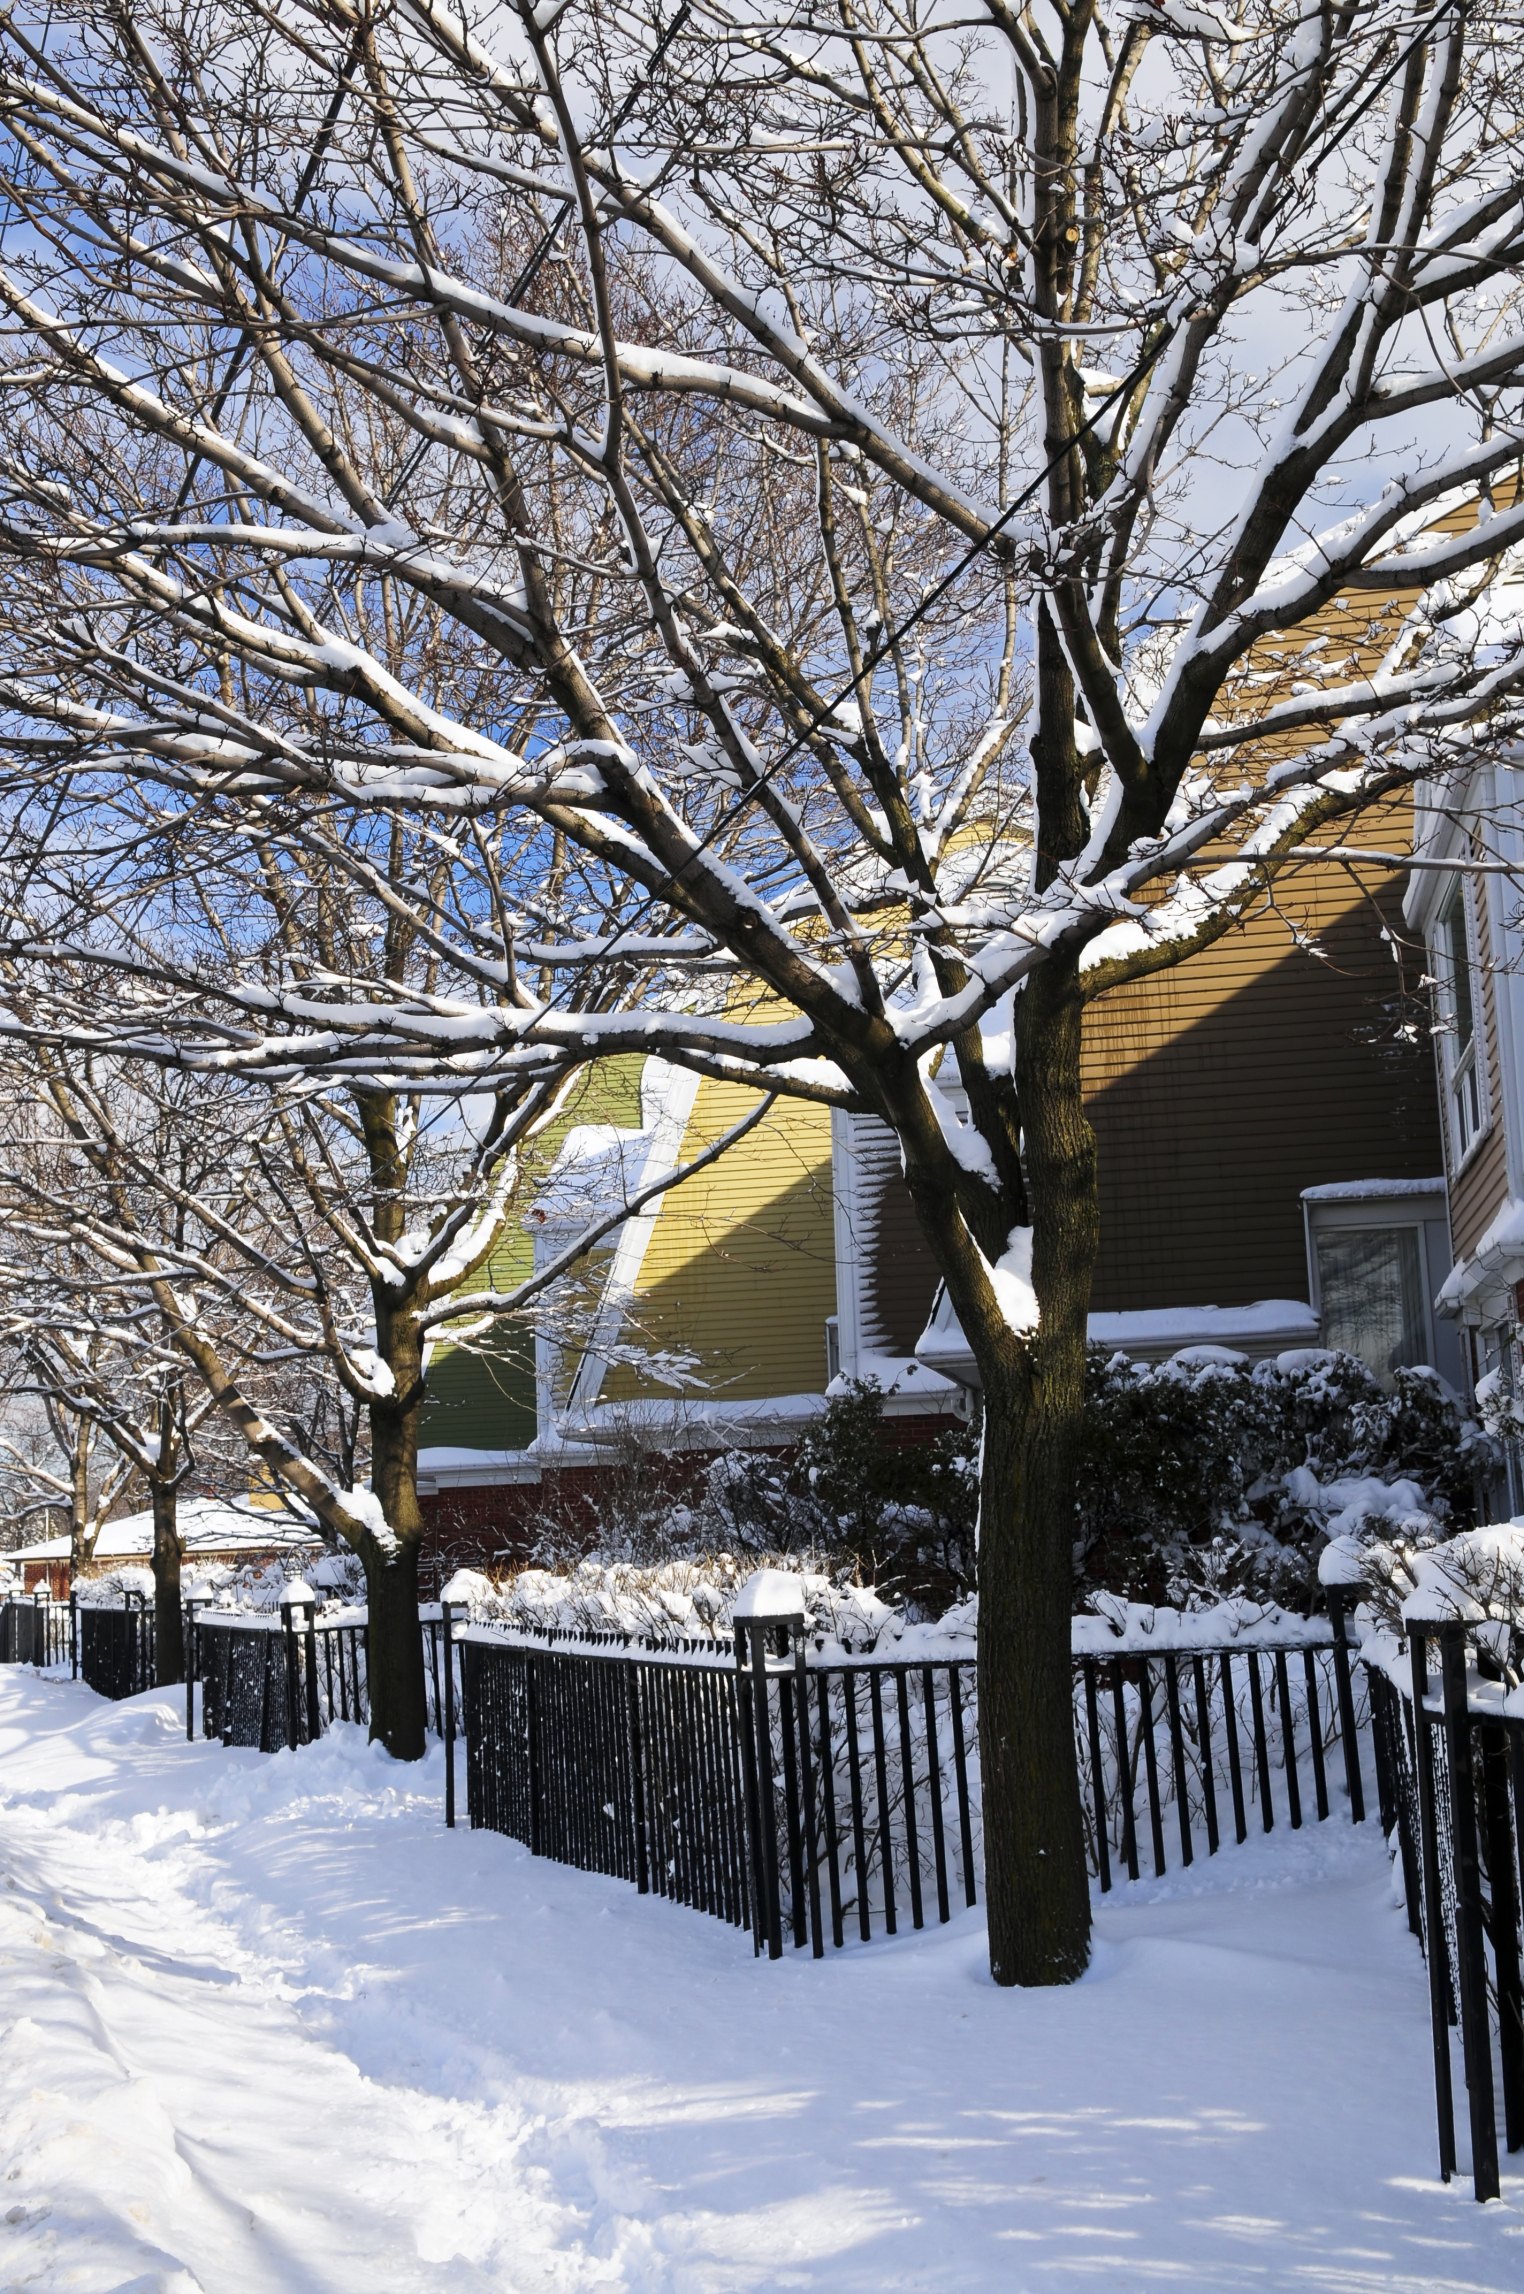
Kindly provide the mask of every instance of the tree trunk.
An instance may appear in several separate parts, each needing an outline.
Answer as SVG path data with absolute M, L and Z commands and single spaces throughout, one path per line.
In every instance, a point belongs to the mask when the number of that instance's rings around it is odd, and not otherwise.
M 153 1525 L 152 1567 L 155 1609 L 155 1679 L 162 1688 L 184 1681 L 185 1661 L 181 1591 L 181 1551 L 177 1520 L 177 1489 L 152 1478 L 150 1488 Z
M 1073 1467 L 1081 1426 L 1087 1322 L 1099 1228 L 1093 1135 L 1084 1111 L 1080 1080 L 1081 1007 L 1075 982 L 1054 965 L 1024 990 L 1018 1030 L 1018 1071 L 1039 1328 L 1028 1342 L 1004 1329 L 967 1332 L 981 1362 L 985 1409 L 981 1479 L 978 1648 L 984 1845 L 991 1973 L 998 1984 L 1046 1985 L 1076 1980 L 1089 1964 L 1089 1881 L 1073 1719 L 1071 1624 L 1073 1593 Z
M 89 1504 L 88 1485 L 89 1447 L 88 1431 L 85 1420 L 81 1417 L 77 1420 L 71 1460 L 70 1541 L 70 1570 L 71 1588 L 79 1585 L 91 1556 L 91 1542 L 88 1535 Z
M 417 1495 L 417 1427 L 423 1392 L 421 1341 L 413 1314 L 389 1314 L 384 1307 L 377 1312 L 378 1349 L 393 1374 L 394 1397 L 371 1405 L 371 1484 L 390 1535 L 366 1556 L 369 1614 L 368 1653 L 372 1739 L 382 1742 L 395 1758 L 411 1760 L 424 1757 L 427 1720 L 422 1642 L 418 1614 L 418 1565 L 423 1523 Z
M 1038 1382 L 1016 1376 L 986 1387 L 980 1505 L 978 1664 L 984 1859 L 991 1973 L 999 1984 L 1043 1985 L 1075 1981 L 1088 1965 L 1090 1928 L 1089 1884 L 1074 1735 L 1070 1621 L 1073 1427 L 1060 1397 L 1045 1401 Z
M 427 1711 L 418 1606 L 418 1543 L 413 1539 L 385 1553 L 373 1549 L 366 1562 L 368 1605 L 367 1655 L 371 1738 L 382 1743 L 395 1759 L 422 1759 L 425 1750 Z

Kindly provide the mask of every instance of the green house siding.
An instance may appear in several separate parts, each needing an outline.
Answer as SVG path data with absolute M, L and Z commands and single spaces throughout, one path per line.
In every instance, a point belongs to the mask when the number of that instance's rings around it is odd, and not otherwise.
M 433 1354 L 420 1430 L 420 1446 L 492 1450 L 521 1450 L 534 1440 L 537 1429 L 534 1336 L 526 1322 L 505 1318 L 492 1334 L 485 1334 L 466 1347 L 443 1345 Z M 637 1130 L 641 1121 L 640 1081 L 645 1060 L 636 1055 L 596 1064 L 581 1077 L 569 1104 L 540 1137 L 526 1160 L 520 1187 L 522 1208 L 513 1213 L 487 1266 L 472 1280 L 475 1288 L 489 1279 L 493 1288 L 506 1291 L 533 1271 L 534 1242 L 523 1221 L 537 1188 L 571 1130 L 582 1124 L 601 1123 Z
M 436 1358 L 429 1376 L 429 1388 L 421 1423 L 420 1446 L 501 1451 L 523 1449 L 534 1440 L 537 1428 L 535 1374 L 532 1337 L 522 1334 L 490 1355 L 455 1348 Z

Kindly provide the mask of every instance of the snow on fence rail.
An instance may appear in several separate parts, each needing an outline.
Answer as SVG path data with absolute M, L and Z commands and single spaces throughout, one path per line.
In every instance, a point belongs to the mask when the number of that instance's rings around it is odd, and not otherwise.
M 137 1694 L 155 1685 L 155 1616 L 142 1593 L 128 1591 L 120 1607 L 74 1600 L 75 1663 L 78 1673 L 99 1695 L 116 1701 Z
M 141 1593 L 133 1591 L 117 1602 L 57 1602 L 40 1594 L 29 1597 L 9 1596 L 0 1606 L 0 1663 L 24 1663 L 45 1666 L 66 1662 L 99 1694 L 113 1700 L 131 1696 L 153 1685 L 155 1675 L 154 1618 Z
M 336 1721 L 369 1722 L 367 1623 L 363 1608 L 319 1614 L 314 1602 L 285 1599 L 279 1613 L 198 1613 L 194 1603 L 187 1606 L 186 1735 L 194 1733 L 197 1685 L 201 1688 L 200 1715 L 203 1736 L 266 1752 L 314 1741 Z M 447 1698 L 441 1686 L 442 1621 L 438 1607 L 420 1609 L 429 1726 L 442 1735 Z
M 798 1579 L 766 1572 L 786 1614 L 747 1613 L 741 1601 L 729 1635 L 638 1637 L 465 1623 L 449 1603 L 420 1611 L 430 1724 L 447 1738 L 447 1823 L 455 1822 L 456 1737 L 464 1740 L 467 1821 L 520 1838 L 537 1853 L 628 1880 L 751 1931 L 754 1951 L 813 1948 L 940 1921 L 976 1901 L 981 1849 L 976 1670 L 971 1634 L 914 1627 L 886 1649 L 853 1653 L 805 1626 Z M 1354 1820 L 1364 1815 L 1359 1739 L 1368 1705 L 1352 1672 L 1337 1588 L 1329 1591 L 1334 1623 L 1232 1607 L 1189 1617 L 1119 1604 L 1075 1623 L 1075 1720 L 1091 1867 L 1103 1891 L 1309 1814 L 1325 1819 L 1341 1784 Z M 186 1726 L 210 1737 L 267 1751 L 311 1741 L 336 1721 L 369 1720 L 365 1611 L 319 1611 L 304 1587 L 292 1586 L 277 1615 L 186 1609 Z M 79 1607 L 81 1669 L 102 1694 L 127 1695 L 152 1681 L 152 1616 L 134 1593 L 119 1608 Z

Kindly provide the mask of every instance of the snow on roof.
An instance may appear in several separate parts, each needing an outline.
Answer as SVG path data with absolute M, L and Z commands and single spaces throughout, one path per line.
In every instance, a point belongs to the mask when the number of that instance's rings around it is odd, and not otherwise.
M 203 1557 L 211 1553 L 271 1551 L 320 1544 L 316 1532 L 301 1526 L 284 1513 L 203 1498 L 180 1505 L 177 1522 L 187 1557 Z M 152 1553 L 153 1523 L 151 1510 L 146 1510 L 103 1525 L 93 1554 L 96 1562 L 131 1559 Z M 68 1535 L 51 1537 L 11 1551 L 5 1558 L 12 1563 L 68 1561 L 71 1549 Z
M 1447 1184 L 1443 1177 L 1420 1179 L 1377 1179 L 1317 1185 L 1301 1190 L 1301 1201 L 1306 1202 L 1350 1202 L 1414 1196 L 1443 1195 Z
M 1255 1339 L 1291 1334 L 1317 1336 L 1318 1315 L 1306 1301 L 1271 1299 L 1233 1307 L 1203 1306 L 1091 1314 L 1088 1332 L 1092 1343 L 1143 1346 L 1171 1344 L 1221 1344 L 1234 1338 Z
M 1088 1326 L 1089 1342 L 1133 1353 L 1170 1353 L 1186 1348 L 1248 1348 L 1258 1354 L 1283 1352 L 1289 1344 L 1318 1340 L 1318 1315 L 1305 1300 L 1269 1299 L 1231 1307 L 1207 1306 L 1091 1313 Z M 928 1326 L 917 1342 L 917 1357 L 953 1378 L 969 1378 L 973 1363 L 972 1352 L 942 1288 Z
M 1453 1267 L 1439 1291 L 1436 1303 L 1442 1310 L 1459 1308 L 1477 1291 L 1485 1287 L 1490 1277 L 1502 1277 L 1506 1268 L 1510 1272 L 1524 1254 L 1524 1202 L 1511 1195 L 1507 1197 L 1471 1251 Z

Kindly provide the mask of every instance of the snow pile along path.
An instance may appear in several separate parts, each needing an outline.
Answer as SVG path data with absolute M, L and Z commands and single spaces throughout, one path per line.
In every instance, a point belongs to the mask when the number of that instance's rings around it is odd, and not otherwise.
M 186 1746 L 177 1698 L 152 1695 L 109 1708 L 80 1688 L 5 1668 L 0 1695 L 0 2286 L 109 2294 L 411 2294 L 412 2289 L 1083 2289 L 1328 2289 L 1330 2294 L 1513 2294 L 1524 2281 L 1524 2190 L 1488 2210 L 1435 2181 L 1424 1984 L 1375 1833 L 1343 1823 L 1271 1839 L 1103 1905 L 1094 1973 L 1068 1993 L 1000 1994 L 988 1984 L 979 1919 L 828 1959 L 754 1964 L 744 1936 L 610 1882 L 533 1860 L 513 1842 L 442 1829 L 440 1761 L 402 1771 L 348 1730 L 292 1757 Z

